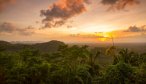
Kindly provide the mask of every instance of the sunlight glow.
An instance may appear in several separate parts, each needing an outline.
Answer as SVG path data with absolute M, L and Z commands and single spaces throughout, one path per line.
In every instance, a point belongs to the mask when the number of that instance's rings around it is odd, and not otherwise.
M 112 38 L 112 33 L 110 32 L 96 32 L 97 39 L 101 41 L 106 41 Z
M 110 25 L 87 25 L 80 29 L 81 32 L 91 33 L 100 32 L 109 32 L 113 31 L 114 28 Z

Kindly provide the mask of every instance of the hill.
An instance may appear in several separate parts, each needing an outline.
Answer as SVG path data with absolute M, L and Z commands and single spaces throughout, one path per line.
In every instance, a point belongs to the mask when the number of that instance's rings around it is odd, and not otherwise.
M 37 49 L 42 52 L 47 52 L 52 53 L 57 51 L 59 47 L 59 46 L 64 45 L 65 45 L 63 42 L 55 40 L 54 40 L 47 42 L 43 43 L 39 43 L 32 45 L 35 49 Z
M 26 48 L 37 49 L 42 52 L 47 52 L 52 53 L 57 51 L 59 47 L 59 46 L 64 45 L 66 45 L 64 43 L 60 41 L 53 40 L 48 42 L 43 43 L 39 43 L 33 44 L 29 45 L 31 44 L 22 44 L 18 43 L 20 44 L 16 43 L 18 44 L 13 44 L 9 42 L 4 41 L 0 41 L 0 50 L 2 50 L 11 52 L 15 51 L 13 52 L 21 50 Z

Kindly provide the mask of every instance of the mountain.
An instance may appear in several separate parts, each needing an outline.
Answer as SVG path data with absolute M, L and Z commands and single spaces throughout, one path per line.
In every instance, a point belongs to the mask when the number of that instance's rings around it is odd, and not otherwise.
M 7 47 L 11 45 L 11 43 L 4 41 L 0 41 L 0 51 L 2 51 L 6 49 Z
M 0 50 L 11 51 L 9 52 L 17 51 L 27 48 L 36 49 L 42 52 L 46 52 L 51 53 L 56 52 L 58 50 L 59 46 L 64 45 L 65 45 L 63 42 L 55 40 L 53 40 L 51 41 L 42 43 L 30 44 L 19 44 L 21 43 L 17 44 L 13 44 L 9 42 L 4 41 L 0 41 Z
M 11 43 L 4 41 L 0 41 L 0 46 L 5 45 L 10 45 Z
M 42 52 L 47 52 L 52 53 L 57 51 L 60 45 L 61 46 L 66 44 L 60 41 L 54 40 L 51 41 L 43 43 L 38 43 L 33 45 L 34 48 L 40 50 Z

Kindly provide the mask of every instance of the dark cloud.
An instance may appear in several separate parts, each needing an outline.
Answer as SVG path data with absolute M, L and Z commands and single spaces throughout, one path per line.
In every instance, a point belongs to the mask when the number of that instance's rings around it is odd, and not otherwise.
M 146 32 L 146 25 L 144 25 L 140 27 L 135 26 L 131 26 L 126 30 L 124 31 L 127 32 Z
M 2 11 L 5 7 L 10 6 L 8 5 L 12 3 L 16 1 L 14 0 L 0 0 L 0 11 Z
M 86 5 L 91 3 L 91 0 L 58 0 L 57 2 L 50 6 L 49 7 L 49 8 L 45 10 L 41 10 L 41 16 L 45 18 L 42 21 L 43 25 L 44 23 L 44 28 L 48 28 L 57 27 L 62 25 L 66 23 L 66 21 L 74 16 L 84 12 L 85 10 L 86 12 Z M 105 5 L 110 5 L 110 8 L 109 9 L 123 9 L 126 7 L 124 6 L 136 4 L 140 1 L 138 0 L 101 0 L 101 3 Z
M 30 26 L 26 27 L 28 28 L 19 28 L 15 25 L 11 23 L 7 22 L 3 22 L 5 23 L 0 24 L 0 33 L 17 33 L 23 35 L 30 35 L 34 33 L 33 31 L 30 30 L 34 27 Z
M 114 9 L 120 10 L 125 8 L 126 6 L 131 5 L 138 4 L 140 0 L 102 0 L 101 3 L 105 5 L 110 5 L 110 6 L 109 10 Z
M 106 5 L 108 4 L 109 6 L 109 4 L 112 5 L 116 3 L 116 2 L 120 0 L 102 0 L 101 2 Z
M 64 24 L 65 24 L 68 19 L 73 17 L 74 16 L 79 14 L 85 11 L 86 11 L 85 3 L 86 4 L 91 3 L 88 1 L 90 0 L 59 0 L 59 1 L 53 4 L 49 9 L 45 10 L 41 10 L 41 16 L 44 16 L 45 17 L 42 22 L 46 25 L 43 27 L 47 27 L 50 28 L 60 26 Z

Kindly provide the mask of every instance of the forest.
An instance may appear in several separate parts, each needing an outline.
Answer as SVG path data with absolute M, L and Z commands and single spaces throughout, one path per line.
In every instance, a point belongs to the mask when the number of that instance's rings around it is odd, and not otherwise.
M 117 48 L 116 46 L 112 46 L 105 49 L 98 48 L 98 46 L 91 49 L 86 45 L 81 46 L 77 45 L 74 45 L 70 46 L 62 42 L 58 41 L 51 41 L 46 43 L 30 44 L 31 45 L 25 44 L 12 44 L 8 42 L 0 41 L 0 84 L 146 84 L 146 52 L 140 53 L 132 51 L 126 48 Z M 101 56 L 104 56 L 108 58 L 101 61 L 105 61 L 109 60 L 109 62 L 104 64 L 100 63 L 99 61 Z

